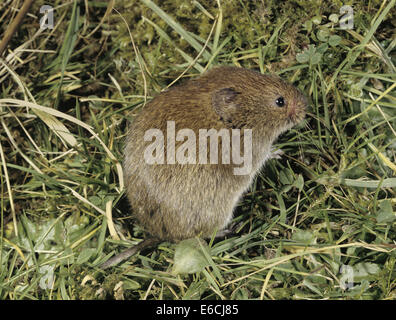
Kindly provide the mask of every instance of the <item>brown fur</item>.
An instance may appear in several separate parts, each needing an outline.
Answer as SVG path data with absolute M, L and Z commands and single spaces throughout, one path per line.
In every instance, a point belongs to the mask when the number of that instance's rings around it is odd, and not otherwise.
M 124 167 L 127 194 L 133 213 L 143 227 L 155 237 L 168 240 L 179 240 L 196 236 L 210 237 L 214 231 L 223 229 L 230 221 L 235 207 L 242 194 L 246 191 L 255 175 L 270 155 L 271 145 L 280 134 L 302 120 L 305 115 L 306 99 L 295 87 L 274 76 L 263 75 L 254 71 L 233 67 L 216 67 L 196 79 L 188 81 L 184 84 L 163 92 L 146 105 L 130 126 L 126 142 Z M 239 176 L 233 174 L 234 164 L 147 164 L 143 157 L 144 149 L 152 142 L 144 142 L 143 137 L 147 129 L 157 128 L 164 132 L 166 146 L 166 122 L 171 120 L 176 122 L 176 131 L 185 128 L 190 128 L 198 135 L 198 129 L 246 128 L 252 129 L 253 141 L 253 169 L 251 175 Z M 282 95 L 287 103 L 284 107 L 276 107 L 275 100 Z

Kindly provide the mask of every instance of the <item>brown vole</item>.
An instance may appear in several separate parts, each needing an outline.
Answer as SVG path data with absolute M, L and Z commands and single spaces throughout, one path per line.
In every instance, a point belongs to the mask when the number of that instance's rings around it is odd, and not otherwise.
M 130 126 L 126 142 L 124 168 L 127 194 L 133 214 L 141 225 L 156 239 L 176 241 L 196 236 L 211 237 L 215 231 L 219 231 L 226 227 L 232 218 L 234 208 L 244 192 L 248 189 L 253 179 L 266 160 L 271 158 L 271 145 L 279 135 L 301 121 L 305 117 L 306 99 L 298 89 L 276 76 L 263 75 L 258 72 L 241 68 L 224 66 L 214 68 L 199 77 L 161 93 L 145 106 Z M 203 128 L 226 132 L 240 132 L 241 149 L 246 153 L 251 152 L 251 160 L 246 172 L 236 173 L 235 168 L 241 168 L 241 163 L 236 164 L 222 153 L 223 143 L 227 149 L 227 140 L 221 140 L 216 155 L 219 155 L 218 165 L 209 163 L 209 140 L 205 144 L 207 148 L 202 151 L 198 142 L 193 146 L 196 162 L 181 163 L 175 159 L 175 152 L 180 154 L 184 140 L 169 133 L 169 129 L 173 129 L 176 133 L 183 129 L 190 129 L 182 135 L 195 134 L 197 141 Z M 164 137 L 164 154 L 160 152 L 161 140 L 155 142 L 154 135 L 149 134 L 154 128 L 155 133 L 162 132 Z M 149 151 L 155 150 L 151 153 L 156 160 L 148 159 Z M 168 152 L 172 144 L 175 150 Z M 201 160 L 207 157 L 207 165 Z M 230 142 L 228 149 L 234 147 Z M 183 148 L 187 152 L 193 149 Z

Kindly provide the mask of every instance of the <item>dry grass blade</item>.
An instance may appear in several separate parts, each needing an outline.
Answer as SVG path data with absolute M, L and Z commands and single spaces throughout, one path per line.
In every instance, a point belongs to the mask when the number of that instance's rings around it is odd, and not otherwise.
M 10 182 L 6 161 L 1 141 L 0 143 L 0 155 L 3 168 L 4 175 L 5 177 L 8 194 L 8 198 L 10 203 L 12 218 L 13 219 L 14 229 L 17 236 L 18 234 L 17 222 L 16 218 L 15 207 L 13 196 L 13 193 Z
M 54 117 L 62 118 L 71 122 L 85 129 L 91 133 L 93 138 L 95 138 L 101 145 L 106 152 L 110 159 L 115 162 L 118 174 L 120 187 L 120 191 L 122 191 L 124 187 L 122 168 L 116 157 L 112 153 L 99 137 L 98 134 L 93 131 L 92 127 L 77 119 L 71 116 L 54 109 L 42 106 L 32 103 L 26 101 L 11 99 L 0 99 L 0 106 L 17 107 L 28 107 L 33 109 L 39 114 L 43 115 L 47 120 L 52 119 L 46 123 L 50 128 L 59 134 L 64 134 L 69 132 L 65 125 L 55 118 Z M 61 124 L 60 128 L 57 124 L 57 122 Z M 55 123 L 54 124 L 53 119 L 56 119 Z M 74 137 L 72 138 L 76 141 Z M 60 131 L 64 129 L 64 131 Z M 67 134 L 71 135 L 70 133 Z

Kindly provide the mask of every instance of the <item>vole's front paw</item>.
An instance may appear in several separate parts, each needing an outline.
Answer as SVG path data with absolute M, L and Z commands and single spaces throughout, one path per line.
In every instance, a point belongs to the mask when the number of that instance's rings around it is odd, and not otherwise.
M 276 149 L 276 148 L 272 146 L 270 152 L 268 159 L 281 159 L 281 158 L 284 154 L 284 152 L 280 149 Z

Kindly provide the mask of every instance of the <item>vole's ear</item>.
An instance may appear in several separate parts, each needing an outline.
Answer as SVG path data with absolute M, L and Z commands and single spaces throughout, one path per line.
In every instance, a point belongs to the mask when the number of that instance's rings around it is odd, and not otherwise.
M 215 112 L 219 115 L 221 119 L 230 122 L 232 121 L 232 116 L 237 109 L 238 105 L 236 99 L 240 92 L 235 91 L 235 89 L 231 88 L 223 88 L 213 93 L 212 98 L 212 105 Z

